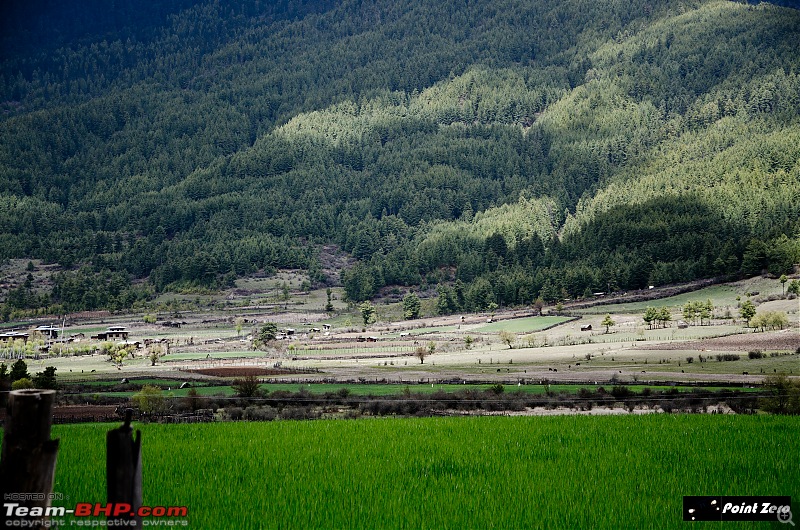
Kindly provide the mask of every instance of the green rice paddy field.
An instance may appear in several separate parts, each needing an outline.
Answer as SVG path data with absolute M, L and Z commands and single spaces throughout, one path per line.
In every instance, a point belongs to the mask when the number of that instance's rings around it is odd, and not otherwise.
M 770 416 L 662 415 L 599 417 L 576 416 L 379 419 L 176 425 L 142 424 L 145 506 L 188 506 L 188 527 L 207 529 L 316 528 L 719 528 L 721 524 L 682 522 L 683 495 L 789 495 L 800 499 L 800 418 Z M 105 502 L 105 425 L 55 426 L 53 436 L 62 438 L 54 490 L 70 497 L 53 503 L 71 508 L 74 502 Z M 777 523 L 723 523 L 733 528 L 783 527 Z

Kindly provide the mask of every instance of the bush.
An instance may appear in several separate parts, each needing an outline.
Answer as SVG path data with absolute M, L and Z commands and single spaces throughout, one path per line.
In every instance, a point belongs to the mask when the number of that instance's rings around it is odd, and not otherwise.
M 142 413 L 157 413 L 163 411 L 166 407 L 165 398 L 161 389 L 152 385 L 144 385 L 138 393 L 133 395 L 131 399 L 135 402 Z
M 263 406 L 249 405 L 244 411 L 243 418 L 248 421 L 271 421 L 276 419 L 277 415 L 277 411 L 271 406 Z
M 748 358 L 751 359 L 761 359 L 765 357 L 765 355 L 761 350 L 757 349 L 748 352 Z
M 243 419 L 243 409 L 239 407 L 229 407 L 225 409 L 225 415 L 227 419 L 237 421 Z
M 613 387 L 612 386 L 611 395 L 618 399 L 622 399 L 628 397 L 632 394 L 631 390 L 625 385 L 617 385 Z
M 255 397 L 260 395 L 260 381 L 255 375 L 248 375 L 244 377 L 234 380 L 231 386 L 236 393 L 237 396 L 246 398 Z
M 35 387 L 33 382 L 30 378 L 24 377 L 12 382 L 12 390 L 30 389 Z
M 504 387 L 503 385 L 498 383 L 499 384 L 492 385 L 488 390 L 496 395 L 501 395 L 504 391 Z
M 768 395 L 760 400 L 759 404 L 762 409 L 768 412 L 776 414 L 800 414 L 800 382 L 793 381 L 784 374 L 769 376 L 765 379 L 765 389 Z

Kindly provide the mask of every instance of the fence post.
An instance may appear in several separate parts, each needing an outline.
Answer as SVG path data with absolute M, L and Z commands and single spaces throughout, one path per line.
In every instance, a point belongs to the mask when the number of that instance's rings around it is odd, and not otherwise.
M 13 520 L 25 519 L 31 524 L 28 528 L 42 528 L 46 523 L 44 513 L 50 505 L 59 441 L 50 439 L 53 400 L 56 394 L 55 390 L 40 390 L 27 389 L 13 391 L 9 394 L 0 461 L 0 489 L 3 495 L 3 502 L 18 504 L 20 508 L 26 508 L 27 516 L 18 516 L 16 510 L 13 517 L 3 510 L 7 525 Z
M 141 436 L 141 432 L 137 429 L 135 439 L 132 435 L 134 430 L 130 426 L 133 410 L 126 408 L 124 424 L 117 429 L 113 429 L 107 433 L 107 503 L 112 504 L 126 504 L 130 506 L 130 514 L 135 514 L 142 504 Z M 142 529 L 142 521 L 140 517 L 123 514 L 114 517 L 108 517 L 109 520 L 125 521 L 129 528 Z

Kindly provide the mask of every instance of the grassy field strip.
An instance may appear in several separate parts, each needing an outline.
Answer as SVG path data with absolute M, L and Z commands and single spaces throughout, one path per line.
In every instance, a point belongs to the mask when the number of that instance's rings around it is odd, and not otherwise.
M 604 305 L 600 305 L 584 309 L 578 309 L 573 312 L 580 314 L 634 313 L 644 312 L 647 307 L 673 307 L 677 310 L 688 302 L 698 300 L 702 301 L 711 300 L 715 307 L 720 308 L 730 306 L 732 312 L 736 313 L 737 296 L 744 300 L 748 292 L 758 292 L 763 296 L 771 294 L 781 294 L 781 285 L 773 280 L 761 278 L 753 278 L 748 280 L 729 284 L 714 285 L 698 290 L 664 298 L 646 301 Z
M 569 317 L 553 316 L 539 316 L 535 317 L 530 317 L 498 321 L 481 326 L 474 329 L 472 331 L 483 333 L 495 333 L 503 330 L 515 333 L 531 333 L 540 331 L 564 323 L 573 319 Z
M 162 362 L 192 360 L 217 359 L 240 358 L 261 358 L 265 357 L 265 352 L 248 350 L 242 350 L 240 351 L 218 352 L 179 353 L 164 355 L 161 359 Z
M 154 506 L 186 505 L 191 529 L 239 528 L 686 528 L 681 511 L 683 495 L 800 495 L 800 480 L 795 455 L 800 454 L 800 418 L 767 416 L 651 415 L 647 416 L 506 418 L 500 417 L 406 419 L 176 425 L 142 424 L 144 504 Z M 67 508 L 75 502 L 104 502 L 104 455 L 105 425 L 54 426 L 54 437 L 62 438 L 54 490 L 68 495 Z M 737 523 L 735 528 L 765 528 L 762 523 Z M 691 528 L 719 528 L 719 524 L 692 523 Z

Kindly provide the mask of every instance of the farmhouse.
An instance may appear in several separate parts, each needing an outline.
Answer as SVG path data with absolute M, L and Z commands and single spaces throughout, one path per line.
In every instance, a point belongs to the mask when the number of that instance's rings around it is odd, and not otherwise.
M 586 324 L 588 325 L 582 325 L 580 328 L 581 331 L 592 331 L 592 329 L 593 329 L 591 324 Z
M 8 331 L 10 332 L 0 333 L 0 341 L 13 341 L 19 339 L 23 340 L 25 343 L 29 339 L 29 334 L 25 332 L 13 331 Z
M 48 325 L 37 326 L 34 331 L 44 336 L 48 339 L 52 340 L 53 339 L 57 339 L 58 335 L 61 330 L 56 327 Z
M 93 339 L 104 341 L 127 341 L 129 334 L 128 330 L 123 326 L 110 326 L 105 332 L 101 332 L 91 337 Z

